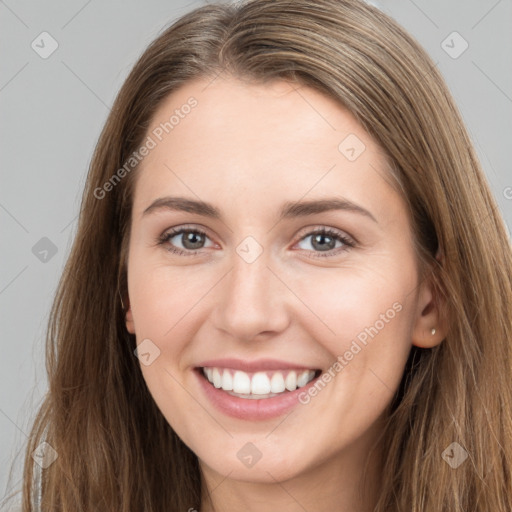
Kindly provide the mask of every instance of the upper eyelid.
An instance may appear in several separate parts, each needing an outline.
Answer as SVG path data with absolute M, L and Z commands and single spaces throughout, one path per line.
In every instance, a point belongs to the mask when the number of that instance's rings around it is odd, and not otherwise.
M 323 225 L 315 225 L 312 227 L 307 227 L 300 230 L 298 236 L 300 240 L 305 237 L 315 233 L 315 232 L 324 230 L 325 231 L 332 231 L 337 235 L 341 237 L 348 238 L 356 242 L 356 239 L 351 235 L 345 231 L 340 229 L 329 226 Z

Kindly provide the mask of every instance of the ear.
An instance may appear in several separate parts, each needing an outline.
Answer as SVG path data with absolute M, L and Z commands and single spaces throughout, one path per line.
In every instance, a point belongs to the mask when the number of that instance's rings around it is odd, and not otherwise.
M 125 322 L 127 330 L 130 334 L 135 334 L 135 327 L 133 319 L 133 314 L 131 308 L 129 298 L 127 294 L 122 302 L 125 304 L 126 309 L 125 314 Z
M 433 277 L 431 272 L 428 274 L 420 285 L 418 296 L 417 310 L 412 333 L 412 344 L 421 348 L 432 348 L 440 344 L 446 336 L 448 329 L 448 320 L 446 317 L 446 309 L 444 299 L 434 285 Z M 436 260 L 443 262 L 443 257 L 440 251 L 436 255 Z

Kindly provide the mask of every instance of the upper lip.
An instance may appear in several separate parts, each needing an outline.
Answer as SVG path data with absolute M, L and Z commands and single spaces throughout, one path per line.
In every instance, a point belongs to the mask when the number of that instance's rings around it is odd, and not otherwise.
M 274 359 L 261 359 L 252 361 L 248 361 L 232 358 L 223 358 L 221 359 L 215 359 L 204 361 L 198 364 L 197 367 L 210 367 L 229 368 L 246 372 L 268 371 L 275 370 L 296 369 L 313 370 L 317 369 L 313 366 L 307 366 L 300 364 Z

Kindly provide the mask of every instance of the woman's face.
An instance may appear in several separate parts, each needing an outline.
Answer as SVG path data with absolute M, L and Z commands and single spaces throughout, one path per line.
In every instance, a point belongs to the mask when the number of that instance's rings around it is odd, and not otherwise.
M 142 161 L 135 189 L 128 261 L 129 308 L 126 326 L 136 336 L 142 373 L 157 406 L 181 439 L 198 455 L 204 472 L 242 480 L 268 482 L 292 478 L 325 464 L 360 465 L 368 448 L 380 433 L 382 416 L 399 384 L 412 343 L 425 347 L 436 338 L 430 334 L 430 288 L 419 280 L 409 221 L 404 203 L 391 184 L 383 152 L 353 117 L 335 101 L 312 89 L 278 82 L 261 86 L 221 77 L 190 82 L 167 98 L 155 114 L 145 141 L 148 153 Z

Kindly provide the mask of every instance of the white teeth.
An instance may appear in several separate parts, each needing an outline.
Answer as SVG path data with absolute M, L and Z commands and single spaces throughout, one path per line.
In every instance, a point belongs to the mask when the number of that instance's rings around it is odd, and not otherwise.
M 253 375 L 251 385 L 251 393 L 254 394 L 262 395 L 270 393 L 271 387 L 270 381 L 266 373 L 262 372 L 258 372 Z
M 314 378 L 315 374 L 314 370 L 269 371 L 269 372 L 262 371 L 249 374 L 245 372 L 232 370 L 225 368 L 209 367 L 205 367 L 202 372 L 206 377 L 216 388 L 220 388 L 234 396 L 241 395 L 242 398 L 268 398 L 287 391 L 293 391 L 306 385 Z
M 285 386 L 287 390 L 292 391 L 296 389 L 297 387 L 296 371 L 291 371 L 286 377 L 285 382 Z
M 233 391 L 236 393 L 247 394 L 251 393 L 251 380 L 248 374 L 244 372 L 240 371 L 236 371 L 233 378 Z
M 307 370 L 298 375 L 297 378 L 297 387 L 299 387 L 299 388 L 304 386 L 311 380 L 310 376 L 310 372 L 311 371 Z M 313 374 L 314 376 L 314 371 Z
M 216 388 L 220 388 L 222 384 L 222 377 L 220 372 L 218 368 L 213 368 L 213 383 Z
M 233 379 L 231 374 L 229 370 L 225 369 L 223 373 L 222 382 L 222 389 L 228 391 L 233 390 Z
M 279 393 L 285 391 L 285 385 L 284 378 L 281 372 L 276 372 L 272 377 L 270 382 L 271 388 L 272 393 Z

